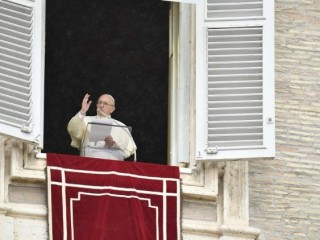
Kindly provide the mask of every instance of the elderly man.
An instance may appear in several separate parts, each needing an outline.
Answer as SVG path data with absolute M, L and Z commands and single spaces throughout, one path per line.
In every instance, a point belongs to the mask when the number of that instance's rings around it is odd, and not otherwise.
M 115 111 L 115 100 L 110 94 L 104 94 L 100 96 L 96 106 L 97 110 L 97 116 L 85 116 L 92 102 L 93 101 L 89 100 L 90 95 L 86 94 L 83 99 L 81 109 L 69 122 L 67 128 L 69 134 L 71 138 L 71 146 L 80 149 L 80 155 L 90 157 L 110 159 L 118 160 L 122 160 L 136 153 L 137 148 L 128 128 L 121 122 L 111 118 L 111 114 Z M 105 136 L 99 141 L 90 142 L 90 138 L 91 130 L 95 122 L 101 126 L 106 128 L 113 129 Z M 103 124 L 104 120 L 106 124 Z

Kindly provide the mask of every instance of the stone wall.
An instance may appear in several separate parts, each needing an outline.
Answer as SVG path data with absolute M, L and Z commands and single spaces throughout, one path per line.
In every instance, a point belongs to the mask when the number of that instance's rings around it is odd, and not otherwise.
M 301 239 L 316 240 L 320 239 L 320 97 L 320 1 L 314 0 L 275 0 L 275 6 L 276 10 L 275 15 L 276 73 L 276 158 L 272 160 L 264 160 L 250 161 L 249 168 L 250 216 L 250 226 L 261 229 L 259 240 Z
M 47 195 L 44 169 L 46 164 L 44 159 L 35 159 L 33 149 L 31 146 L 16 140 L 5 137 L 0 135 L 0 240 L 22 240 L 26 239 L 35 240 L 40 240 L 47 239 L 47 202 L 46 195 Z

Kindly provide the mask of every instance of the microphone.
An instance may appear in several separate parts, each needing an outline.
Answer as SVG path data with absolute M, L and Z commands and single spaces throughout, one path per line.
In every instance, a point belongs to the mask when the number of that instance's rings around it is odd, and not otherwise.
M 111 117 L 108 115 L 98 108 L 97 107 L 97 112 L 103 116 L 106 117 Z

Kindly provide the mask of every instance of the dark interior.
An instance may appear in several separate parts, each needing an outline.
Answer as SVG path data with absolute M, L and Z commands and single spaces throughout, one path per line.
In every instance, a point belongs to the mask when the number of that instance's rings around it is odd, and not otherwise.
M 137 158 L 139 162 L 149 162 L 163 164 L 167 164 L 168 103 L 168 65 L 169 31 L 169 3 L 159 0 L 119 0 L 115 1 L 95 0 L 85 0 L 57 1 L 49 0 L 46 4 L 46 41 L 45 64 L 45 103 L 44 148 L 42 152 L 78 155 L 78 150 L 70 147 L 70 138 L 66 129 L 68 121 L 80 110 L 83 96 L 89 92 L 93 103 L 87 115 L 95 115 L 95 103 L 101 94 L 106 93 L 113 95 L 116 101 L 116 110 L 112 117 L 132 127 L 132 134 L 138 147 Z

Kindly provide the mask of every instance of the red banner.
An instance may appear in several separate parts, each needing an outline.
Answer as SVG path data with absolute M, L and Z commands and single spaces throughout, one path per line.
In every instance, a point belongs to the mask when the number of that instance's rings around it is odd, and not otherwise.
M 48 198 L 50 239 L 55 240 L 151 240 L 180 240 L 180 184 L 178 167 L 153 164 L 127 162 L 48 153 L 47 159 Z

